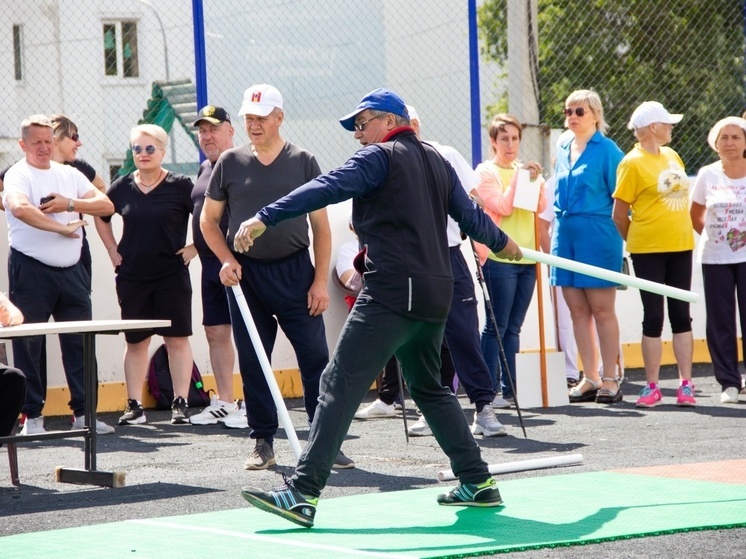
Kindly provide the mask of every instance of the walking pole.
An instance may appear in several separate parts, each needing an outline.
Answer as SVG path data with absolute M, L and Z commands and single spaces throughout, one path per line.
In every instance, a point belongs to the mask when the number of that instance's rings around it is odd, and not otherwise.
M 279 387 L 272 371 L 271 366 L 252 316 L 240 285 L 233 285 L 232 289 L 237 303 L 256 353 L 276 407 L 280 422 L 287 436 L 296 459 L 299 460 L 301 453 L 301 447 L 292 423 Z
M 397 358 L 394 356 L 396 360 L 397 371 L 397 375 L 400 397 L 402 404 L 402 415 L 404 424 L 405 438 L 408 445 L 409 442 L 408 425 L 406 415 L 405 398 L 403 384 L 401 365 Z
M 509 370 L 507 359 L 495 316 L 488 290 L 483 275 L 476 248 L 472 239 L 469 239 L 476 264 L 476 276 L 482 290 L 485 302 L 486 309 L 493 326 L 498 344 L 501 361 L 515 398 L 514 399 L 518 417 L 525 439 L 527 435 L 518 401 L 517 391 Z

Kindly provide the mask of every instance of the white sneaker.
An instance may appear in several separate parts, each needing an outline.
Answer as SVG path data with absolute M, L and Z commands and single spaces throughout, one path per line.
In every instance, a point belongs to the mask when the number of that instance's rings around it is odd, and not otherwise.
M 739 395 L 739 390 L 735 387 L 730 387 L 721 393 L 720 399 L 721 403 L 725 403 L 736 404 L 738 403 Z
M 496 419 L 492 405 L 485 405 L 482 411 L 477 414 L 472 425 L 471 430 L 474 435 L 478 435 L 482 434 L 486 437 L 499 436 L 507 436 L 507 429 Z
M 47 432 L 44 427 L 44 420 L 43 416 L 40 416 L 36 418 L 26 418 L 22 428 L 19 434 L 22 435 L 32 435 L 39 434 Z
M 192 425 L 213 425 L 223 421 L 232 412 L 238 411 L 239 407 L 236 402 L 228 402 L 220 400 L 213 394 L 210 400 L 210 405 L 197 414 L 190 416 L 189 420 Z
M 511 402 L 503 398 L 497 394 L 491 403 L 492 408 L 499 409 L 507 409 L 511 407 Z
M 355 419 L 371 419 L 392 417 L 396 415 L 396 410 L 393 404 L 389 405 L 383 402 L 379 399 L 376 399 L 373 403 L 358 411 L 354 416 Z
M 432 432 L 423 414 L 411 427 L 409 427 L 407 432 L 411 436 L 432 436 Z
M 226 416 L 222 421 L 226 427 L 231 428 L 243 429 L 249 427 L 246 414 L 245 402 L 241 400 L 240 406 L 238 406 Z
M 114 433 L 115 429 L 111 426 L 97 419 L 96 420 L 96 431 L 98 435 L 110 434 Z M 74 416 L 71 429 L 85 429 L 85 415 L 79 416 Z

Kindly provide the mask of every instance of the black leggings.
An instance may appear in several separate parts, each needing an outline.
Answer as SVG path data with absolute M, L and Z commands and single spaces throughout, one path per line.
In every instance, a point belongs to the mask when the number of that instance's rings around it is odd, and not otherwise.
M 635 276 L 644 279 L 686 290 L 691 289 L 692 269 L 692 250 L 687 251 L 635 254 L 630 254 L 634 267 Z M 642 326 L 642 332 L 644 336 L 654 338 L 661 337 L 664 321 L 664 304 L 662 295 L 640 290 L 640 294 L 644 311 Z M 671 328 L 673 334 L 688 332 L 692 330 L 689 303 L 671 298 L 667 298 L 668 311 Z

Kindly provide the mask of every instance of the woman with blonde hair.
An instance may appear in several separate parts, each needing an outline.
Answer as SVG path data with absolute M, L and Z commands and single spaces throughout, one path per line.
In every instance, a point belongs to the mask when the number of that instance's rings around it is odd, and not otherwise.
M 622 266 L 622 240 L 612 219 L 613 193 L 616 187 L 616 171 L 623 154 L 617 145 L 603 134 L 607 129 L 600 97 L 593 90 L 576 90 L 565 101 L 565 126 L 574 134 L 558 146 L 555 171 L 556 189 L 554 204 L 556 219 L 551 248 L 553 255 L 619 272 Z M 604 403 L 614 403 L 622 399 L 616 365 L 619 349 L 619 326 L 615 311 L 616 284 L 553 266 L 550 278 L 552 285 L 560 286 L 571 313 L 574 334 L 583 367 L 584 379 L 569 391 L 570 402 L 593 401 Z M 604 374 L 602 379 L 598 372 L 598 357 L 594 341 L 594 320 L 598 338 Z
M 116 272 L 116 286 L 122 319 L 167 319 L 171 321 L 170 327 L 125 333 L 126 344 L 124 366 L 128 397 L 127 408 L 119 421 L 119 425 L 140 424 L 146 421 L 141 399 L 143 384 L 147 373 L 150 339 L 153 334 L 162 335 L 167 348 L 174 393 L 171 423 L 188 424 L 186 409 L 193 359 L 189 338 L 192 334 L 191 313 L 192 288 L 187 266 L 197 253 L 193 245 L 185 246 L 190 215 L 193 208 L 191 197 L 193 185 L 191 178 L 165 170 L 162 165 L 168 141 L 168 134 L 159 125 L 143 124 L 132 129 L 130 136 L 131 151 L 137 170 L 114 181 L 107 193 L 124 224 L 120 242 L 116 242 L 109 218 L 97 220 L 96 224 Z

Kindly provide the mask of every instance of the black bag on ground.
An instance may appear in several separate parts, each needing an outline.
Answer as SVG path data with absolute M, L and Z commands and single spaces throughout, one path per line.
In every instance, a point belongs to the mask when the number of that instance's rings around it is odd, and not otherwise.
M 171 376 L 166 345 L 162 344 L 156 351 L 152 357 L 149 366 L 147 380 L 149 391 L 156 401 L 156 409 L 171 409 L 174 396 L 174 391 Z M 193 364 L 187 401 L 190 408 L 200 408 L 208 406 L 210 402 L 209 395 L 204 389 L 201 375 L 195 363 Z

